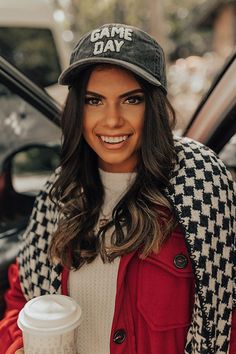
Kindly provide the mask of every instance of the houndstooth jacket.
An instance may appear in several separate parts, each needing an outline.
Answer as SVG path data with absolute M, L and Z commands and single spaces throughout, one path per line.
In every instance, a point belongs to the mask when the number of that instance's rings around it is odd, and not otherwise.
M 201 144 L 186 138 L 175 138 L 175 145 L 178 161 L 175 166 L 170 182 L 170 187 L 166 188 L 166 195 L 173 205 L 185 237 L 187 247 L 192 263 L 196 285 L 195 300 L 191 325 L 188 332 L 185 354 L 227 354 L 228 350 L 232 309 L 236 304 L 235 277 L 235 265 L 236 261 L 235 240 L 236 224 L 235 217 L 236 211 L 234 185 L 230 175 L 223 164 L 212 151 Z M 62 268 L 60 264 L 49 264 L 47 253 L 51 235 L 57 226 L 58 218 L 58 211 L 54 203 L 50 201 L 48 193 L 55 178 L 55 174 L 47 183 L 45 188 L 37 198 L 27 229 L 23 237 L 24 241 L 18 259 L 20 270 L 20 280 L 26 299 L 49 293 L 61 293 L 61 274 Z

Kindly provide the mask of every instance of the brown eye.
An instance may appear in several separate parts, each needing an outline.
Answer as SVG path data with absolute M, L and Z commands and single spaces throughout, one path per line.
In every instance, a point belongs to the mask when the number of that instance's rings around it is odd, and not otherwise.
M 139 104 L 143 102 L 144 102 L 144 96 L 142 95 L 134 95 L 136 96 L 131 96 L 127 98 L 126 97 L 125 103 L 131 104 L 134 105 Z
M 85 98 L 85 104 L 90 105 L 91 105 L 95 106 L 100 105 L 102 104 L 101 99 L 97 97 L 87 96 Z

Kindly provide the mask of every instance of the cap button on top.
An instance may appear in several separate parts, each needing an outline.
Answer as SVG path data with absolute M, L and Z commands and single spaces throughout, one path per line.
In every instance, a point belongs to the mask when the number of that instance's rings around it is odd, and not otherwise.
M 174 263 L 175 267 L 179 269 L 183 269 L 187 266 L 188 262 L 188 260 L 186 256 L 182 254 L 179 254 L 175 256 L 174 259 Z
M 126 333 L 125 330 L 121 329 L 117 330 L 114 334 L 113 338 L 113 342 L 117 344 L 122 344 L 124 341 L 126 337 Z

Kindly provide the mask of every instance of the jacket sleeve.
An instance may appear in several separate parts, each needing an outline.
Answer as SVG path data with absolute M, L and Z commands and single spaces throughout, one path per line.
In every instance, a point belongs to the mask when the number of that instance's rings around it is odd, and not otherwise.
M 5 295 L 6 309 L 4 317 L 0 322 L 0 354 L 14 354 L 16 350 L 23 347 L 22 335 L 21 331 L 17 325 L 18 314 L 28 300 L 38 295 L 32 291 L 32 283 L 31 274 L 32 268 L 30 248 L 34 242 L 34 246 L 38 251 L 41 250 L 46 253 L 46 245 L 45 238 L 49 235 L 53 228 L 52 212 L 51 211 L 54 205 L 50 200 L 48 193 L 53 183 L 57 177 L 60 169 L 58 168 L 46 183 L 44 188 L 39 194 L 36 199 L 27 228 L 23 236 L 21 250 L 17 258 L 17 262 L 9 267 L 9 272 L 8 274 L 10 287 Z M 43 275 L 47 282 L 49 277 L 48 272 L 52 269 L 45 266 L 38 270 L 41 282 Z M 42 272 L 47 267 L 47 271 L 46 275 Z M 36 267 L 38 259 L 36 258 L 34 266 Z M 39 252 L 34 252 L 38 254 Z
M 236 309 L 235 307 L 233 311 L 232 324 L 231 334 L 230 343 L 230 347 L 229 354 L 236 354 Z
M 18 268 L 18 264 L 12 264 L 9 268 L 9 272 L 8 272 L 10 288 L 8 290 L 5 295 L 6 309 L 4 317 L 0 322 L 0 344 L 1 342 L 0 350 L 0 354 L 14 354 L 17 349 L 23 347 L 22 333 L 17 324 L 18 314 L 25 304 L 26 300 L 21 289 L 19 278 Z

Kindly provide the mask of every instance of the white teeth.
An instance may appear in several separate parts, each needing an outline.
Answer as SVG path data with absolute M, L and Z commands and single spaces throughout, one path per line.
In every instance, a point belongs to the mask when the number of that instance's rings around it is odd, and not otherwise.
M 129 135 L 125 135 L 125 136 L 116 137 L 100 136 L 103 142 L 110 143 L 119 143 L 123 141 L 127 140 L 128 136 Z

